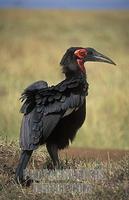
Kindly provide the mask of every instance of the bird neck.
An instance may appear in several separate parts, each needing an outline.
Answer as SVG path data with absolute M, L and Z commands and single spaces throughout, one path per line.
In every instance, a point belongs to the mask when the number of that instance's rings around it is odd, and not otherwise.
M 79 63 L 74 61 L 72 62 L 72 61 L 66 64 L 62 65 L 62 70 L 66 77 L 66 78 L 70 79 L 74 77 L 79 77 L 80 76 L 85 78 L 86 80 L 86 70 L 84 70 L 85 68 L 84 69 L 84 64 L 85 63 Z M 80 65 L 79 64 L 81 64 L 81 68 Z M 82 64 L 83 64 L 83 67 L 82 66 Z M 83 68 L 83 71 L 82 69 L 82 68 Z

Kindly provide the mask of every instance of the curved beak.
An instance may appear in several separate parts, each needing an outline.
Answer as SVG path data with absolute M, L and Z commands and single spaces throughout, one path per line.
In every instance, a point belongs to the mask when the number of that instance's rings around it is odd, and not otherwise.
M 87 55 L 85 61 L 90 61 L 103 62 L 111 64 L 116 65 L 114 61 L 113 61 L 108 57 L 96 51 L 91 55 Z

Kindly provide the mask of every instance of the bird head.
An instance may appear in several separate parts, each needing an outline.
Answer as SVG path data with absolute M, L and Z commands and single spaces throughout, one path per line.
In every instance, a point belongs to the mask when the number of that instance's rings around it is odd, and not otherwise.
M 72 47 L 68 49 L 61 60 L 60 65 L 63 66 L 63 72 L 66 74 L 70 74 L 76 73 L 80 71 L 80 72 L 85 73 L 85 70 L 84 63 L 88 61 L 99 62 L 103 62 L 111 64 L 116 65 L 111 59 L 104 55 L 96 51 L 95 49 L 91 48 L 87 47 L 89 48 L 76 47 Z

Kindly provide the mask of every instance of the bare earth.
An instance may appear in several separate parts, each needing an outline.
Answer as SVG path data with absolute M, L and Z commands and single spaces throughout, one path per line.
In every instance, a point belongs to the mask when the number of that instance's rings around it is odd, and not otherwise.
M 66 149 L 62 151 L 61 151 L 60 155 L 62 156 L 60 157 L 66 157 L 70 158 L 75 157 L 84 158 L 90 160 L 90 159 L 103 161 L 107 161 L 111 159 L 114 160 L 119 160 L 126 155 L 129 154 L 129 150 L 119 150 L 103 149 L 97 149 L 77 148 L 73 147 L 71 148 Z

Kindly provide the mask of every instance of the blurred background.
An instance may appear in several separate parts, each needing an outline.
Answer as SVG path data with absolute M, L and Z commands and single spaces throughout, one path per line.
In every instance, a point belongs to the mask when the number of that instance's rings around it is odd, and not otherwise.
M 64 78 L 59 65 L 60 60 L 66 49 L 72 46 L 92 47 L 111 58 L 117 63 L 117 66 L 109 65 L 101 63 L 87 63 L 86 67 L 89 86 L 89 94 L 87 98 L 87 119 L 78 134 L 73 145 L 87 147 L 102 148 L 129 149 L 129 9 L 129 0 L 87 0 L 74 0 L 27 0 L 0 0 L 0 136 L 12 140 L 18 140 L 21 120 L 22 116 L 19 112 L 21 104 L 19 100 L 21 92 L 31 83 L 38 80 L 44 80 L 50 84 L 56 84 Z

